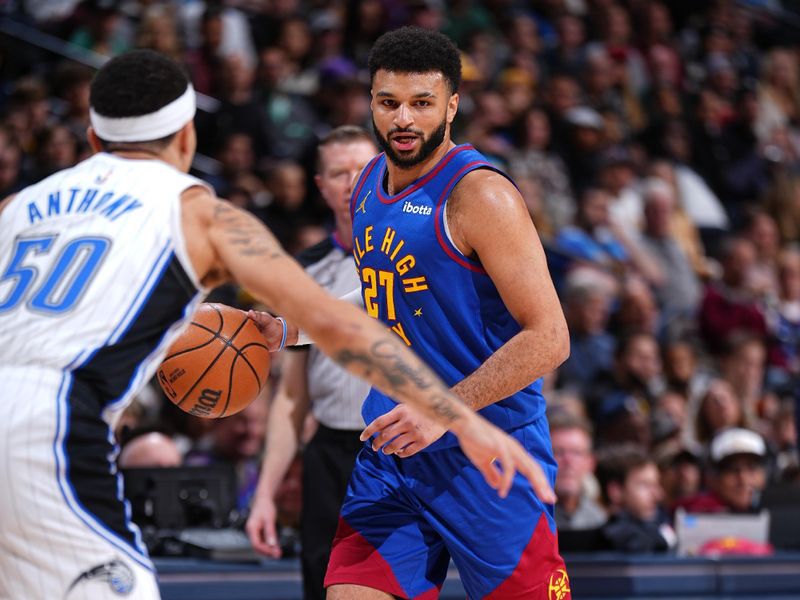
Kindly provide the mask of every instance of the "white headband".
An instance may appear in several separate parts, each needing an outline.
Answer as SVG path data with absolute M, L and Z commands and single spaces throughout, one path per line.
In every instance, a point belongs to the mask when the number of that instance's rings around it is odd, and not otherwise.
M 105 141 L 112 142 L 137 142 L 157 140 L 177 132 L 187 123 L 193 119 L 196 111 L 196 99 L 193 87 L 190 83 L 185 92 L 178 98 L 156 111 L 148 114 L 131 117 L 109 117 L 98 114 L 94 109 L 90 107 L 90 121 L 93 128 L 98 137 Z

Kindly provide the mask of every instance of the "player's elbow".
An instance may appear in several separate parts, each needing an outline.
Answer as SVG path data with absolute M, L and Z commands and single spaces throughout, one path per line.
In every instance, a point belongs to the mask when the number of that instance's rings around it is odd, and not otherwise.
M 557 367 L 564 363 L 569 357 L 571 352 L 569 335 L 562 335 L 557 350 L 556 358 L 555 362 Z
M 570 354 L 570 340 L 568 328 L 566 321 L 564 318 L 558 320 L 553 326 L 553 333 L 554 341 L 553 346 L 554 350 L 553 357 L 554 362 L 553 369 L 557 368 L 569 358 Z

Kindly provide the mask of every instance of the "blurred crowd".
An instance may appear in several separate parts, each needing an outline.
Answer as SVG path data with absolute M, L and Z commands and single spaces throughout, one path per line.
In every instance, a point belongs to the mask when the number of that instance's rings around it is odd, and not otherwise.
M 329 130 L 345 124 L 371 127 L 366 59 L 372 43 L 385 30 L 406 24 L 441 30 L 462 49 L 463 82 L 453 138 L 471 143 L 515 179 L 541 236 L 571 330 L 571 358 L 545 381 L 555 456 L 559 464 L 557 521 L 562 529 L 597 529 L 605 546 L 630 551 L 665 551 L 675 546 L 670 523 L 675 510 L 747 512 L 759 510 L 763 490 L 775 482 L 800 481 L 794 407 L 800 395 L 800 20 L 796 3 L 715 1 L 686 3 L 634 0 L 261 0 L 199 1 L 31 0 L 5 4 L 6 17 L 96 55 L 113 56 L 134 46 L 155 49 L 184 63 L 197 91 L 210 97 L 196 118 L 200 152 L 210 158 L 197 173 L 226 198 L 259 216 L 293 253 L 324 239 L 332 220 L 313 185 L 316 143 Z M 4 196 L 87 156 L 88 92 L 93 70 L 6 35 L 0 41 L 0 192 Z M 170 464 L 232 461 L 240 477 L 239 505 L 245 511 L 255 485 L 269 403 L 268 393 L 243 414 L 216 422 L 198 422 L 165 405 L 155 387 L 126 415 L 125 431 L 144 431 L 122 451 L 123 463 L 143 464 L 130 457 L 170 457 Z M 247 293 L 228 289 L 217 293 L 225 302 L 247 306 Z M 285 520 L 289 527 L 299 522 L 290 481 Z

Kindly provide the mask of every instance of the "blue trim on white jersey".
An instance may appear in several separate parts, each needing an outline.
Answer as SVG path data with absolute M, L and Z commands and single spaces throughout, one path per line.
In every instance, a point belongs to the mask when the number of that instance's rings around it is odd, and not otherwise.
M 153 287 L 150 283 L 154 273 L 158 269 L 158 274 L 155 281 L 159 281 L 173 253 L 172 248 L 172 240 L 169 239 L 161 250 L 145 280 L 145 282 L 138 292 L 129 308 L 118 325 L 112 332 L 107 341 L 102 347 L 116 343 L 124 334 L 132 323 L 140 313 Z
M 54 453 L 56 464 L 56 477 L 62 497 L 67 505 L 86 526 L 91 530 L 146 569 L 155 573 L 155 569 L 143 545 L 139 548 L 134 547 L 86 510 L 75 497 L 74 490 L 66 475 L 69 464 L 69 460 L 64 450 L 64 442 L 69 432 L 69 422 L 70 406 L 66 400 L 72 387 L 72 378 L 71 373 L 65 370 L 62 374 L 61 381 L 57 395 L 56 410 L 56 429 L 54 441 Z
M 172 257 L 171 246 L 173 241 L 169 240 L 162 249 L 134 299 L 106 342 L 87 355 L 85 350 L 76 356 L 63 371 L 62 380 L 57 397 L 57 424 L 54 446 L 57 480 L 65 502 L 85 525 L 147 569 L 155 572 L 142 539 L 140 529 L 130 520 L 131 512 L 129 503 L 122 497 L 125 513 L 126 528 L 134 535 L 135 547 L 131 545 L 85 508 L 76 497 L 74 489 L 66 474 L 69 462 L 63 445 L 68 436 L 70 407 L 66 399 L 72 386 L 72 371 L 88 363 L 97 352 L 122 336 L 140 313 L 154 287 L 163 275 Z M 112 408 L 128 398 L 136 382 L 141 380 L 143 365 L 139 366 L 122 396 L 109 404 L 107 408 Z M 122 475 L 116 471 L 118 495 L 122 494 Z M 109 468 L 112 475 L 116 469 L 111 457 L 107 457 L 109 461 Z M 68 381 L 67 390 L 64 394 L 64 381 Z M 64 410 L 60 410 L 63 402 Z

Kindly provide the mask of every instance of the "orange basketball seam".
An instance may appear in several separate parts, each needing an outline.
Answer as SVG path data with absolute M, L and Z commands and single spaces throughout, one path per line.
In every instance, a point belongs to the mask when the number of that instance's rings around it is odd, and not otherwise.
M 263 385 L 261 379 L 257 371 L 250 361 L 244 353 L 246 349 L 253 346 L 260 347 L 267 351 L 269 354 L 269 350 L 266 345 L 255 342 L 251 342 L 239 349 L 239 353 L 241 357 L 246 363 L 250 368 L 256 378 L 259 385 L 259 390 Z
M 225 403 L 223 408 L 217 416 L 219 418 L 224 416 L 228 409 L 233 389 L 233 380 L 237 359 L 243 358 L 248 366 L 254 371 L 259 388 L 259 394 L 261 389 L 261 385 L 260 378 L 255 374 L 255 370 L 247 359 L 243 354 L 244 348 L 251 344 L 247 344 L 241 349 L 234 346 L 232 342 L 235 338 L 247 324 L 248 318 L 246 314 L 240 325 L 230 338 L 229 347 L 235 351 L 235 355 L 232 360 L 229 372 L 229 377 L 227 393 Z
M 224 353 L 229 348 L 233 348 L 238 354 L 238 350 L 231 343 L 237 334 L 239 333 L 246 323 L 246 317 L 240 324 L 229 340 L 225 338 L 217 333 L 215 339 L 220 339 L 224 345 L 217 355 L 206 368 L 197 378 L 193 384 L 176 405 L 180 407 L 192 391 L 196 388 L 198 384 Z
M 162 362 L 164 362 L 185 353 L 193 351 L 204 347 L 214 342 L 215 339 L 223 337 L 220 335 L 224 324 L 224 318 L 215 304 L 206 304 L 214 310 L 219 318 L 219 328 L 215 331 L 204 325 L 195 321 L 190 322 L 189 327 L 195 326 L 214 335 L 208 341 L 194 347 L 184 349 L 178 352 L 176 352 L 165 357 Z
M 165 357 L 162 362 L 165 362 L 183 354 L 191 352 L 202 348 L 212 343 L 217 339 L 222 337 L 216 335 L 207 341 L 201 344 L 178 351 Z M 192 323 L 189 325 L 196 325 L 196 323 Z M 203 329 L 210 332 L 210 330 L 203 328 Z

